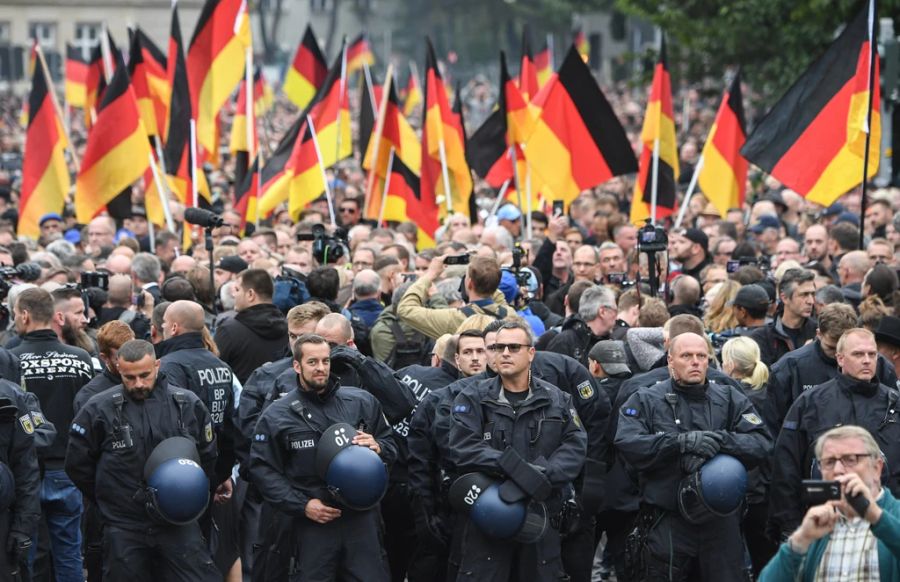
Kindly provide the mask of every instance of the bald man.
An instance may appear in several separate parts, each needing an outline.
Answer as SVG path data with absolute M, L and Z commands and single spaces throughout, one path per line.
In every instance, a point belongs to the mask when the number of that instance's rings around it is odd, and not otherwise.
M 703 514 L 703 525 L 691 524 L 679 511 L 678 495 L 684 478 L 698 471 L 708 460 L 721 453 L 735 457 L 748 470 L 761 463 L 771 451 L 773 443 L 757 411 L 740 389 L 707 380 L 709 345 L 705 337 L 694 333 L 684 333 L 673 338 L 669 345 L 668 366 L 671 377 L 632 395 L 620 409 L 615 445 L 622 457 L 641 474 L 640 497 L 643 507 L 653 512 L 655 525 L 647 535 L 645 580 L 687 580 L 690 571 L 699 572 L 702 582 L 744 579 L 744 548 L 739 511 L 723 517 L 710 513 Z
M 234 380 L 231 368 L 216 356 L 215 345 L 204 323 L 204 311 L 200 305 L 191 301 L 182 300 L 171 303 L 166 309 L 163 316 L 162 329 L 164 340 L 155 346 L 160 363 L 160 371 L 165 374 L 170 384 L 191 390 L 202 400 L 210 414 L 217 439 L 219 454 L 216 469 L 217 483 L 221 484 L 218 493 L 230 496 L 230 474 L 235 461 L 233 417 L 235 394 Z
M 125 275 L 131 275 L 131 271 L 132 259 L 125 254 L 117 253 L 109 256 L 104 265 L 106 270 L 111 274 L 116 275 L 124 274 Z
M 97 257 L 104 254 L 104 249 L 110 250 L 114 245 L 114 241 L 116 228 L 115 221 L 111 218 L 107 216 L 100 216 L 91 220 L 88 226 L 88 242 L 91 249 L 91 256 Z
M 119 319 L 129 309 L 132 304 L 132 298 L 133 283 L 130 275 L 122 274 L 111 276 L 109 280 L 108 297 L 99 316 L 99 324 L 103 325 L 108 322 Z

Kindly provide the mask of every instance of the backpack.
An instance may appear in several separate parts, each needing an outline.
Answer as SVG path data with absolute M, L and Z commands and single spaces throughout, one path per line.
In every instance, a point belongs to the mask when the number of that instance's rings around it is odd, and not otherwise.
M 420 332 L 414 330 L 410 338 L 407 337 L 397 320 L 391 320 L 390 325 L 391 331 L 395 339 L 395 343 L 385 363 L 393 369 L 399 370 L 412 364 L 429 365 L 430 355 L 435 342 Z
M 474 315 L 483 314 L 491 316 L 498 320 L 506 318 L 508 314 L 507 309 L 501 306 L 497 306 L 497 311 L 495 312 L 490 311 L 482 307 L 480 312 L 475 310 L 471 305 L 467 305 L 458 309 L 468 318 Z

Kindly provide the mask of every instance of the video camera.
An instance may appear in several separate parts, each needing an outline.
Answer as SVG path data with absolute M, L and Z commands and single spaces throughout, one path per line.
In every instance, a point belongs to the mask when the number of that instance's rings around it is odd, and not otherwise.
M 339 227 L 334 234 L 328 234 L 323 224 L 317 224 L 312 227 L 312 234 L 307 234 L 299 233 L 295 236 L 297 241 L 313 241 L 312 250 L 313 256 L 320 265 L 325 265 L 337 262 L 340 258 L 349 254 L 349 245 L 346 231 Z
M 651 253 L 664 252 L 667 250 L 668 238 L 666 231 L 660 226 L 655 226 L 649 222 L 638 230 L 638 251 L 644 253 Z
M 748 265 L 756 266 L 764 273 L 768 272 L 771 268 L 770 258 L 764 256 L 759 257 L 740 257 L 737 259 L 729 260 L 726 265 L 726 269 L 729 274 L 735 273 L 742 267 Z
M 513 262 L 512 271 L 516 278 L 517 284 L 520 287 L 527 287 L 531 276 L 528 272 L 523 272 L 522 267 L 522 261 L 527 255 L 527 251 L 523 249 L 520 243 L 516 242 L 513 248 L 512 253 Z

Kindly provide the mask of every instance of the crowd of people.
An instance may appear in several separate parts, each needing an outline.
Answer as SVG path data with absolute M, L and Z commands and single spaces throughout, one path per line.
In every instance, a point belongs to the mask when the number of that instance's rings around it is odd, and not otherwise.
M 662 228 L 662 248 L 648 253 L 642 227 L 627 221 L 633 180 L 620 177 L 583 193 L 562 212 L 527 211 L 478 184 L 476 212 L 446 215 L 432 248 L 423 248 L 416 223 L 380 225 L 364 218 L 365 175 L 352 160 L 330 171 L 334 200 L 321 196 L 294 218 L 283 208 L 253 226 L 231 207 L 230 162 L 209 174 L 222 225 L 210 230 L 211 253 L 198 232 L 185 250 L 182 234 L 149 225 L 138 187 L 129 217 L 76 224 L 72 208 L 42 216 L 36 242 L 15 236 L 18 134 L 10 122 L 0 132 L 0 287 L 3 297 L 0 358 L 0 513 L 0 580 L 367 580 L 775 580 L 900 580 L 900 385 L 895 371 L 900 362 L 900 193 L 895 189 L 869 190 L 864 213 L 859 189 L 822 208 L 771 179 L 752 180 L 747 204 L 722 216 L 699 192 L 689 200 L 681 225 Z M 708 104 L 692 115 L 681 154 L 685 184 L 710 118 Z M 623 92 L 610 98 L 636 142 L 641 108 Z M 289 112 L 280 101 L 268 123 L 275 143 Z M 16 110 L 9 100 L 3 107 L 5 120 Z M 488 90 L 476 82 L 471 100 Z M 184 208 L 171 203 L 177 223 Z

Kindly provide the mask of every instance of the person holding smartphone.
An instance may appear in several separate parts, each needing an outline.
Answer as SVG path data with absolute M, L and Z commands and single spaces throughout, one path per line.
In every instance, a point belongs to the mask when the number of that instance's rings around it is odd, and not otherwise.
M 881 487 L 881 477 L 884 461 L 878 443 L 866 429 L 853 425 L 844 425 L 827 431 L 816 440 L 815 453 L 824 480 L 835 483 L 839 488 L 839 498 L 814 506 L 807 511 L 800 525 L 780 547 L 778 552 L 760 574 L 759 582 L 846 580 L 900 580 L 900 503 L 887 488 Z

